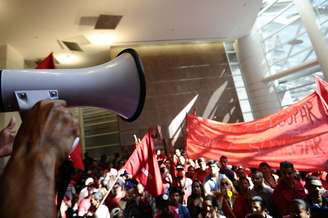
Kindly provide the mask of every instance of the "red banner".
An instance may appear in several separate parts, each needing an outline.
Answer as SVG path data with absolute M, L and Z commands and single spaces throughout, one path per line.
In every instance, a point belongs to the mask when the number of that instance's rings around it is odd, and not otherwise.
M 135 178 L 139 182 L 143 185 L 148 192 L 154 196 L 157 196 L 163 193 L 164 190 L 160 172 L 156 157 L 155 158 L 155 153 L 153 140 L 151 136 L 151 131 L 148 131 L 145 135 L 140 143 L 136 145 L 136 147 L 134 151 L 131 155 L 128 160 L 125 164 L 123 168 Z
M 328 151 L 328 121 L 327 104 L 326 99 L 328 99 L 327 84 L 323 81 L 317 79 L 317 90 L 299 102 L 289 107 L 267 117 L 249 122 L 230 124 L 222 123 L 191 115 L 186 116 L 186 149 L 188 157 L 194 159 L 201 157 L 208 159 L 218 160 L 221 155 L 227 156 L 231 165 L 241 165 L 245 167 L 258 167 L 259 163 L 263 162 L 267 162 L 274 168 L 278 168 L 281 161 L 291 161 L 297 169 L 302 170 L 327 169 Z

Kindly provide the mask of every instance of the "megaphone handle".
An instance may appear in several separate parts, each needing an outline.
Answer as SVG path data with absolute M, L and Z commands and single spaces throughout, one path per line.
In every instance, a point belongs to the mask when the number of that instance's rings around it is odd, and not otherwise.
M 21 90 L 19 91 L 15 91 L 15 96 L 17 101 L 17 105 L 18 105 L 20 111 L 23 111 L 31 109 L 36 103 L 42 100 L 50 99 L 52 100 L 56 100 L 59 98 L 58 94 L 58 90 Z

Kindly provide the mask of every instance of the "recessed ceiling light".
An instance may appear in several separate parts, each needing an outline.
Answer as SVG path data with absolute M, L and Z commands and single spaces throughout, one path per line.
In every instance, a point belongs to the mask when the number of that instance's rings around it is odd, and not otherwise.
M 117 41 L 115 33 L 112 31 L 110 32 L 93 32 L 86 36 L 91 43 L 91 44 L 98 45 L 111 45 L 115 42 Z
M 57 53 L 59 54 L 54 54 L 55 58 L 57 59 L 60 64 L 75 64 L 79 62 L 80 61 L 80 57 L 78 55 L 70 53 Z

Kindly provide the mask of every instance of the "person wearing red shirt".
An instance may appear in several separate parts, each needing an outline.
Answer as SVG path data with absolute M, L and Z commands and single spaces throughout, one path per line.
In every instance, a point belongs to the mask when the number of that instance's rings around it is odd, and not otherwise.
M 274 174 L 270 166 L 267 162 L 261 162 L 259 166 L 259 170 L 263 173 L 264 183 L 269 186 L 273 189 L 277 186 L 279 177 L 278 175 Z
M 205 179 L 209 174 L 208 167 L 207 169 L 207 164 L 205 159 L 201 157 L 201 158 L 198 159 L 197 162 L 199 166 L 199 168 L 198 168 L 194 171 L 194 175 L 193 180 L 197 180 L 203 183 L 204 183 Z
M 289 208 L 290 205 L 293 200 L 298 198 L 299 199 L 305 199 L 306 195 L 304 188 L 301 183 L 297 180 L 295 178 L 295 172 L 293 164 L 289 162 L 285 161 L 280 163 L 280 168 L 281 176 L 279 180 L 278 184 L 273 193 L 272 198 L 272 202 L 275 208 L 277 213 L 277 217 L 284 217 L 282 216 L 287 215 L 290 213 Z
M 235 215 L 236 218 L 243 218 L 248 214 L 251 212 L 251 199 L 250 184 L 248 179 L 244 177 L 237 182 L 238 193 L 234 202 L 233 207 L 233 211 Z

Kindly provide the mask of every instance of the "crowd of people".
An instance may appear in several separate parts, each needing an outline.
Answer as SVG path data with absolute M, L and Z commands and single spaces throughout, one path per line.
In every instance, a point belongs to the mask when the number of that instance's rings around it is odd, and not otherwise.
M 85 161 L 86 170 L 75 175 L 69 186 L 63 202 L 62 213 L 70 217 L 82 217 L 93 216 L 98 204 L 103 202 L 102 214 L 95 217 L 173 217 L 218 218 L 225 217 L 229 218 L 274 217 L 328 217 L 328 193 L 326 189 L 328 185 L 326 178 L 327 173 L 323 171 L 305 172 L 298 172 L 290 161 L 280 162 L 280 169 L 273 170 L 268 163 L 263 162 L 256 168 L 251 169 L 240 166 L 231 166 L 228 161 L 228 157 L 224 156 L 218 157 L 218 160 L 206 160 L 200 156 L 197 160 L 188 159 L 182 149 L 176 149 L 173 155 L 165 155 L 159 149 L 156 154 L 164 186 L 164 193 L 159 196 L 151 196 L 142 185 L 121 169 L 125 162 L 118 154 L 110 156 L 103 155 L 98 162 L 87 155 Z
M 106 218 L 123 217 L 190 218 L 226 218 L 284 217 L 321 218 L 328 217 L 328 177 L 326 171 L 298 172 L 290 161 L 280 162 L 280 169 L 272 169 L 268 163 L 264 162 L 260 163 L 258 168 L 249 168 L 229 164 L 229 157 L 223 156 L 218 156 L 217 160 L 207 160 L 200 156 L 197 160 L 189 159 L 182 149 L 175 149 L 173 153 L 164 154 L 162 150 L 157 150 L 156 156 L 163 184 L 163 193 L 159 196 L 153 196 L 146 191 L 147 187 L 144 187 L 123 169 L 126 160 L 118 153 L 110 156 L 103 155 L 99 160 L 92 159 L 86 152 L 84 156 L 84 170 L 76 170 L 69 177 L 68 183 L 62 195 L 58 191 L 60 165 L 67 157 L 75 138 L 79 135 L 77 122 L 65 107 L 65 103 L 59 102 L 46 101 L 38 104 L 22 117 L 23 122 L 15 138 L 13 149 L 8 149 L 8 144 L 13 142 L 13 121 L 0 133 L 0 156 L 11 154 L 11 157 L 1 177 L 0 184 L 0 217 L 53 217 L 58 216 L 66 218 L 77 217 L 89 217 Z

